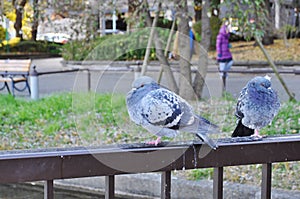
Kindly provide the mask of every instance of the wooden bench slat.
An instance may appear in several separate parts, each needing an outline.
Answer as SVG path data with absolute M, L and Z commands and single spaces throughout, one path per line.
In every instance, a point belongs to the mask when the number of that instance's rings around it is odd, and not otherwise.
M 32 61 L 30 59 L 20 60 L 13 59 L 9 59 L 7 60 L 0 60 L 0 64 L 5 63 L 29 63 Z
M 8 62 L 6 63 L 0 63 L 0 66 L 13 65 L 30 65 L 30 62 L 25 62 L 27 63 L 23 62 L 25 63 L 21 62 L 22 63 L 14 62 Z
M 0 66 L 0 71 L 5 71 L 3 72 L 7 71 L 9 74 L 9 72 L 20 71 L 28 71 L 29 73 L 29 68 L 31 67 L 13 67 L 1 68 Z
M 22 60 L 12 60 L 8 59 L 6 60 L 0 60 L 0 82 L 5 82 L 5 87 L 6 87 L 9 92 L 10 92 L 9 88 L 6 82 L 11 82 L 12 92 L 13 96 L 14 94 L 14 89 L 15 89 L 19 91 L 23 91 L 27 87 L 30 94 L 30 90 L 28 82 L 28 77 L 30 69 L 31 64 L 31 60 L 30 59 Z M 19 83 L 17 82 L 24 82 L 26 83 L 26 87 L 24 89 L 20 89 L 16 87 L 15 88 L 15 83 Z M 22 75 L 24 76 L 19 76 Z
M 0 82 L 11 82 L 13 80 L 15 82 L 26 81 L 26 78 L 24 77 L 13 77 L 13 79 L 6 77 L 0 77 Z

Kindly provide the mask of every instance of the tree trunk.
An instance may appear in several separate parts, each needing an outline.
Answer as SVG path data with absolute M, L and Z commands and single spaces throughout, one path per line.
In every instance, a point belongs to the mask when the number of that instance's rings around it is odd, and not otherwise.
M 208 63 L 208 55 L 207 53 L 209 49 L 211 40 L 211 39 L 210 18 L 209 18 L 208 14 L 210 6 L 210 1 L 208 0 L 203 0 L 202 9 L 202 17 L 201 30 L 202 28 L 201 37 L 202 39 L 200 43 L 201 44 L 200 51 L 200 55 L 195 78 L 193 83 L 193 87 L 196 94 L 198 98 L 202 98 L 202 93 L 205 82 L 205 78 L 207 73 Z
M 27 0 L 23 0 L 19 1 L 17 0 L 13 0 L 12 2 L 14 7 L 15 7 L 16 16 L 16 20 L 14 26 L 14 27 L 16 31 L 16 37 L 20 37 L 21 40 L 23 40 L 22 25 L 23 12 L 25 4 L 26 4 Z
M 280 29 L 280 0 L 274 0 L 275 6 L 275 27 L 276 29 Z
M 33 16 L 32 31 L 31 30 L 32 34 L 31 40 L 36 41 L 37 37 L 38 26 L 39 18 L 39 12 L 38 1 L 40 0 L 34 0 L 33 3 L 33 12 L 34 10 Z
M 177 5 L 176 13 L 179 21 L 178 28 L 179 35 L 178 39 L 179 53 L 180 58 L 179 62 L 180 68 L 179 94 L 189 100 L 195 99 L 194 93 L 191 84 L 191 78 L 192 80 L 191 73 L 191 66 L 190 62 L 191 58 L 190 46 L 189 29 L 190 29 L 188 23 L 189 22 L 187 4 L 187 0 L 180 0 L 175 2 Z
M 175 92 L 176 93 L 178 93 L 178 89 L 174 76 L 167 59 L 164 55 L 163 48 L 161 42 L 161 41 L 159 38 L 159 36 L 156 30 L 154 28 L 153 35 L 154 33 L 153 39 L 154 37 L 154 43 L 156 51 L 156 56 L 160 62 L 161 66 L 162 66 L 164 71 L 166 75 L 167 80 L 169 85 L 168 84 L 169 89 Z M 152 23 L 152 20 L 148 9 L 148 5 L 146 0 L 145 0 L 144 7 L 144 13 L 146 13 L 146 22 L 147 26 L 151 27 Z
M 161 8 L 161 4 L 160 2 L 156 11 L 155 17 L 152 23 L 151 28 L 150 35 L 148 41 L 146 50 L 143 62 L 142 70 L 141 71 L 141 75 L 144 76 L 146 72 L 149 59 L 150 52 L 151 48 L 154 35 L 154 33 L 157 23 L 159 15 L 159 13 Z
M 282 85 L 286 92 L 289 97 L 289 100 L 292 101 L 296 101 L 295 96 L 294 98 L 294 93 L 291 93 L 286 84 L 282 78 L 279 72 L 278 71 L 277 67 L 271 57 L 266 50 L 263 45 L 259 38 L 256 35 L 255 39 L 264 55 L 269 63 L 275 74 L 278 79 Z
M 270 2 L 269 0 L 265 0 L 265 8 L 267 21 L 264 28 L 265 29 L 265 33 L 263 37 L 262 42 L 265 45 L 269 45 L 274 44 L 274 37 L 272 29 L 273 28 L 272 25 L 272 21 L 270 16 L 271 10 L 270 6 Z
M 173 19 L 172 25 L 169 35 L 167 43 L 164 54 L 165 57 L 167 57 L 169 52 L 172 40 L 174 33 L 174 31 L 176 23 L 176 19 Z M 157 82 L 160 84 L 163 72 L 163 67 L 161 67 L 159 72 L 159 76 Z
M 202 12 L 202 0 L 194 0 L 194 6 L 195 16 L 195 20 L 197 21 L 201 20 Z

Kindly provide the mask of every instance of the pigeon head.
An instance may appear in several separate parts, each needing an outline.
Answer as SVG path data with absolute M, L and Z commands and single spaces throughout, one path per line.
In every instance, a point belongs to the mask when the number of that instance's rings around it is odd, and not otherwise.
M 157 84 L 154 79 L 150 78 L 152 77 L 144 76 L 142 76 L 138 78 L 132 83 L 132 88 L 135 89 L 139 89 L 145 87 L 143 86 L 153 85 L 157 85 Z
M 270 89 L 271 89 L 271 85 L 270 78 L 268 77 L 263 77 L 257 76 L 259 77 L 256 77 L 249 81 L 247 85 L 248 89 L 252 90 L 252 89 L 257 91 L 260 92 L 267 92 L 269 88 Z

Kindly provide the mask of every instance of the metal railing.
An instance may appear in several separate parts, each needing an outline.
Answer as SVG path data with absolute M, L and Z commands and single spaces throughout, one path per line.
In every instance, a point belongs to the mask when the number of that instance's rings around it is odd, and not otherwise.
M 81 68 L 83 69 L 75 68 L 63 70 L 56 70 L 44 72 L 40 72 L 36 71 L 36 66 L 33 66 L 33 68 L 30 73 L 30 81 L 31 95 L 31 99 L 35 100 L 39 99 L 39 76 L 45 75 L 58 74 L 67 73 L 82 72 L 86 72 L 87 74 L 87 91 L 90 91 L 91 89 L 91 74 L 89 69 L 87 68 Z
M 270 137 L 257 141 L 244 141 L 231 138 L 222 139 L 218 140 L 219 147 L 216 151 L 211 150 L 205 151 L 208 147 L 199 142 L 187 143 L 168 143 L 163 146 L 153 147 L 145 147 L 141 144 L 126 144 L 119 146 L 115 145 L 98 148 L 83 148 L 85 147 L 30 150 L 18 151 L 0 151 L 0 183 L 15 183 L 39 181 L 45 181 L 44 190 L 45 198 L 50 199 L 54 198 L 54 189 L 53 181 L 57 179 L 63 179 L 98 176 L 106 176 L 106 190 L 105 199 L 111 199 L 115 197 L 115 175 L 154 172 L 162 172 L 161 179 L 161 198 L 167 199 L 171 197 L 171 171 L 176 170 L 202 168 L 214 168 L 213 185 L 213 198 L 218 199 L 223 198 L 223 167 L 230 166 L 257 164 L 262 164 L 261 198 L 266 199 L 271 198 L 271 189 L 272 163 L 292 161 L 300 161 L 300 135 L 294 135 L 292 136 Z M 203 151 L 208 153 L 201 155 Z

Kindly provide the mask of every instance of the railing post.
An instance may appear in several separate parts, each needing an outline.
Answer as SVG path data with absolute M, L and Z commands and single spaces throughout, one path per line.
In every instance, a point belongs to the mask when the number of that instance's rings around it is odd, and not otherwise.
M 141 76 L 141 72 L 142 70 L 140 66 L 141 63 L 138 61 L 137 63 L 136 61 L 136 66 L 134 66 L 134 79 L 136 79 Z
M 223 197 L 223 167 L 216 167 L 214 168 L 213 183 L 213 199 L 222 199 Z
M 87 69 L 87 82 L 88 92 L 92 91 L 91 90 L 91 74 L 89 69 Z
M 271 189 L 272 167 L 272 163 L 265 163 L 267 164 L 262 164 L 262 175 L 261 192 L 261 199 L 271 199 Z
M 114 199 L 115 197 L 115 176 L 111 175 L 113 176 L 105 176 L 105 199 Z
M 36 70 L 36 66 L 33 66 L 33 69 L 30 74 L 30 89 L 31 99 L 36 100 L 40 99 L 39 98 L 39 87 L 38 72 Z
M 162 172 L 161 177 L 161 199 L 171 199 L 171 171 L 164 171 L 166 172 Z
M 54 199 L 54 193 L 53 180 L 47 180 L 46 182 L 45 180 L 44 189 L 44 199 Z

